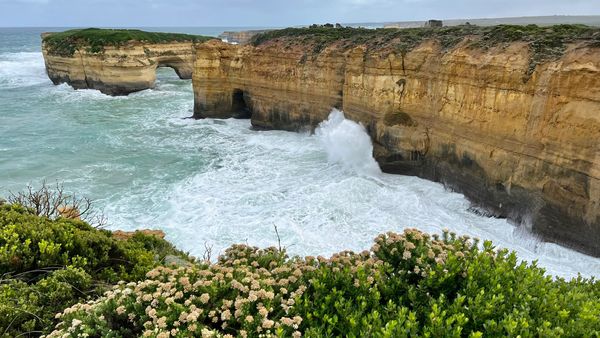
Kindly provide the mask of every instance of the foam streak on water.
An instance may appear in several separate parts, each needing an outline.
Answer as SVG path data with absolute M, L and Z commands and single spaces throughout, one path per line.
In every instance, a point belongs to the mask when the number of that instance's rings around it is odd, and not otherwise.
M 91 90 L 75 91 L 66 85 L 54 86 L 45 78 L 41 54 L 0 52 L 0 193 L 22 189 L 28 182 L 39 183 L 42 179 L 64 181 L 67 188 L 97 201 L 97 206 L 106 213 L 112 228 L 126 229 L 157 228 L 165 230 L 167 237 L 179 247 L 196 255 L 203 254 L 205 241 L 217 253 L 233 243 L 245 242 L 260 246 L 269 246 L 277 243 L 273 227 L 277 225 L 282 241 L 292 254 L 327 255 L 344 249 L 361 250 L 369 248 L 377 233 L 415 227 L 427 232 L 439 232 L 446 227 L 455 232 L 492 240 L 496 245 L 516 250 L 520 258 L 530 261 L 536 259 L 552 274 L 569 277 L 580 272 L 587 276 L 600 274 L 600 260 L 574 252 L 553 244 L 542 243 L 501 219 L 482 217 L 468 211 L 469 203 L 463 195 L 447 191 L 442 185 L 417 178 L 381 173 L 371 156 L 372 145 L 362 126 L 345 119 L 341 112 L 334 111 L 327 122 L 322 123 L 315 135 L 277 131 L 254 131 L 247 120 L 191 120 L 182 118 L 191 115 L 193 100 L 190 81 L 180 81 L 172 71 L 160 69 L 157 88 L 123 97 L 110 97 Z
M 12 88 L 25 87 L 42 83 L 48 83 L 49 80 L 45 73 L 44 64 L 41 53 L 37 52 L 18 52 L 14 53 L 6 53 L 0 54 L 0 89 L 7 88 Z

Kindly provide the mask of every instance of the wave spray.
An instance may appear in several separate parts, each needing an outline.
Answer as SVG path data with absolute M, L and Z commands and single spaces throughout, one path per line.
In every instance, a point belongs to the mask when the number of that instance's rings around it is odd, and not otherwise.
M 327 120 L 321 122 L 315 132 L 320 142 L 324 147 L 329 162 L 336 163 L 352 170 L 359 174 L 369 176 L 376 176 L 381 174 L 381 170 L 372 155 L 373 151 L 373 145 L 370 136 L 368 135 L 364 126 L 353 121 L 346 119 L 343 112 L 333 108 Z

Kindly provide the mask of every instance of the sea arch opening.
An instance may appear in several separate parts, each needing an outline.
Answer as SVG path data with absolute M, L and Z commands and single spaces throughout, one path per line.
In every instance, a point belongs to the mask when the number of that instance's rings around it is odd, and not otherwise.
M 252 111 L 249 105 L 249 98 L 248 93 L 238 88 L 234 88 L 231 95 L 231 108 L 234 118 L 238 118 L 242 119 L 247 118 L 251 118 Z
M 192 79 L 193 67 L 193 62 L 177 56 L 173 56 L 169 57 L 162 57 L 156 60 L 156 66 L 157 70 L 160 68 L 170 68 L 174 70 L 177 75 L 180 79 Z

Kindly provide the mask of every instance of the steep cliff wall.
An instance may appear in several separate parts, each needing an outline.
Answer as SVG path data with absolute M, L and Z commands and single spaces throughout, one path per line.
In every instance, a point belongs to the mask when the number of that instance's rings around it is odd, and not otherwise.
M 54 84 L 67 83 L 77 89 L 97 89 L 106 94 L 113 95 L 123 95 L 154 87 L 157 67 L 172 67 L 181 79 L 191 79 L 193 68 L 195 39 L 205 40 L 209 38 L 190 36 L 190 41 L 180 41 L 187 39 L 187 35 L 163 33 L 154 33 L 131 30 L 113 30 L 88 29 L 69 31 L 62 33 L 43 33 L 42 49 L 48 76 Z M 145 41 L 127 40 L 137 36 L 150 39 L 154 37 L 156 41 Z M 162 41 L 170 38 L 174 41 Z
M 600 48 L 588 43 L 572 43 L 551 58 L 540 58 L 527 42 L 513 42 L 478 48 L 468 38 L 451 46 L 436 40 L 424 40 L 407 49 L 382 48 L 339 42 L 317 47 L 308 43 L 294 43 L 289 39 L 275 39 L 257 46 L 234 46 L 212 41 L 198 46 L 193 79 L 196 117 L 223 117 L 251 115 L 255 127 L 294 130 L 315 127 L 335 107 L 343 109 L 347 117 L 361 122 L 366 126 L 376 145 L 376 157 L 385 171 L 419 176 L 442 182 L 470 198 L 476 205 L 484 207 L 494 215 L 506 217 L 527 226 L 547 240 L 562 243 L 596 256 L 600 256 Z
M 219 35 L 218 37 L 225 40 L 230 43 L 245 44 L 249 42 L 253 36 L 267 32 L 268 30 L 247 30 L 245 31 L 226 31 Z

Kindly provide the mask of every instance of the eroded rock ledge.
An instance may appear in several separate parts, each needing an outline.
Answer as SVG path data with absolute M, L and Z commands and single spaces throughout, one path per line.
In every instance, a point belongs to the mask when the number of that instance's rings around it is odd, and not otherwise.
M 130 93 L 154 87 L 157 67 L 172 67 L 181 79 L 191 79 L 194 59 L 194 48 L 196 44 L 209 38 L 178 34 L 141 32 L 143 31 L 87 29 L 60 33 L 43 33 L 42 49 L 48 76 L 54 84 L 66 83 L 77 89 L 96 89 L 108 95 L 126 95 Z M 138 37 L 149 40 L 128 40 Z
M 600 257 L 600 52 L 599 43 L 570 41 L 563 49 L 547 58 L 529 41 L 513 41 L 484 46 L 473 44 L 479 37 L 467 36 L 450 45 L 442 39 L 426 39 L 406 48 L 391 48 L 391 44 L 350 43 L 343 39 L 323 44 L 294 36 L 262 39 L 257 46 L 238 46 L 212 41 L 197 46 L 193 80 L 195 97 L 195 116 L 220 118 L 250 116 L 255 127 L 294 130 L 314 127 L 327 117 L 333 107 L 342 109 L 348 118 L 361 122 L 366 126 L 376 145 L 376 157 L 384 171 L 418 176 L 441 182 L 467 196 L 475 205 L 484 207 L 494 215 L 505 217 L 529 227 L 546 240 L 557 242 Z

